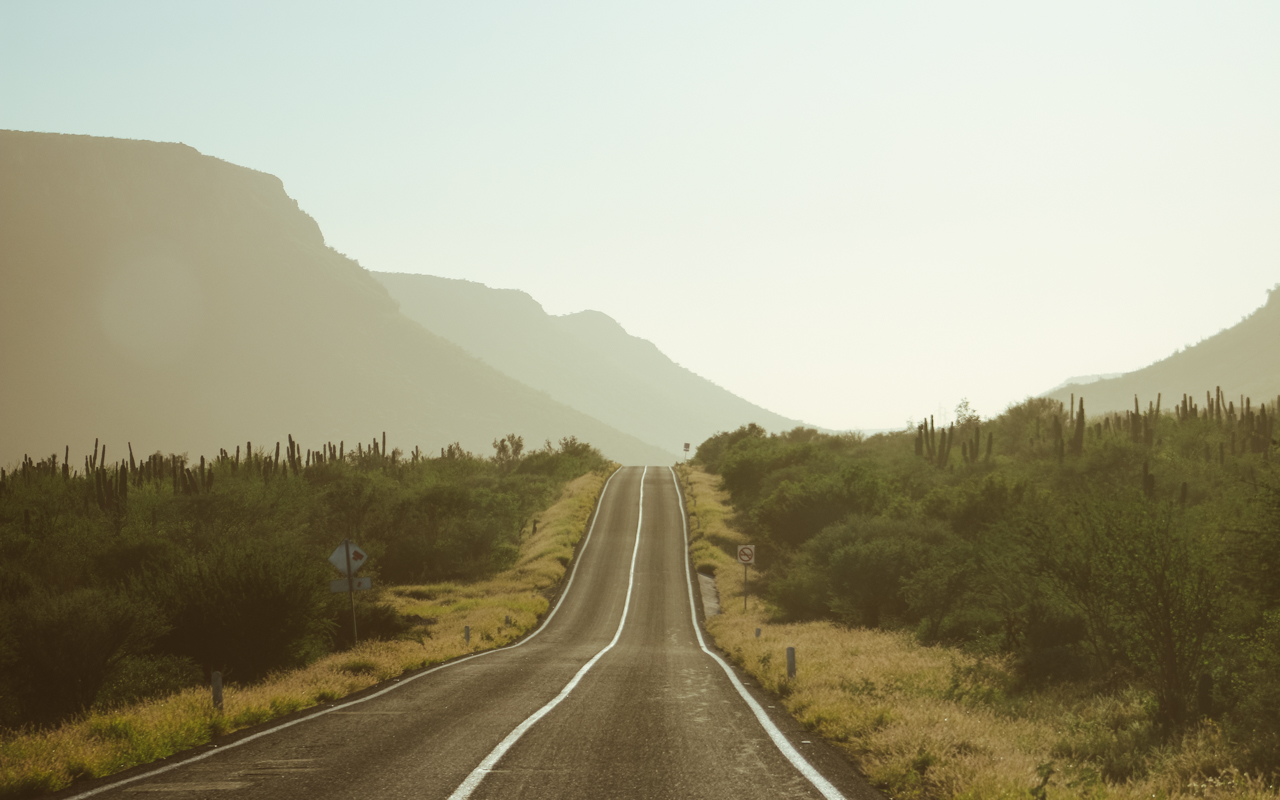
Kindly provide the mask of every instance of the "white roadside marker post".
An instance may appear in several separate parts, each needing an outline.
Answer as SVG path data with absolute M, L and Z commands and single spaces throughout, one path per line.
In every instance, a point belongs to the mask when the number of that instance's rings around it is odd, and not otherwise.
M 215 710 L 220 713 L 223 711 L 223 697 L 222 674 L 220 671 L 213 671 L 211 674 L 212 699 Z

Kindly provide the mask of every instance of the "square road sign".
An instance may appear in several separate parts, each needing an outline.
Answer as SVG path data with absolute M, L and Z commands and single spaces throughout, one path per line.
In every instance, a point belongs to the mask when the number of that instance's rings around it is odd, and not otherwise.
M 357 577 L 352 579 L 354 583 L 349 585 L 348 580 L 344 578 L 330 581 L 330 589 L 331 593 L 346 593 L 350 591 L 367 591 L 372 589 L 372 578 L 368 577 Z
M 341 574 L 346 575 L 347 571 L 347 547 L 350 546 L 350 567 L 353 574 L 366 562 L 368 557 L 366 553 L 353 542 L 345 540 L 334 551 L 329 560 Z

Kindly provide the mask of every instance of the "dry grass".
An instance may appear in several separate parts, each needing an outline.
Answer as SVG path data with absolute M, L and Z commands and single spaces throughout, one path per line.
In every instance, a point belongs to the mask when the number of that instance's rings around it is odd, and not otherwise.
M 780 700 L 799 721 L 851 755 L 870 781 L 893 798 L 1134 798 L 1277 798 L 1275 783 L 1240 774 L 1232 765 L 1234 752 L 1221 731 L 1208 722 L 1176 744 L 1156 746 L 1149 726 L 1151 698 L 1136 690 L 1103 696 L 1067 687 L 1013 695 L 1014 675 L 1001 660 L 982 660 L 950 648 L 920 646 L 906 633 L 845 628 L 828 622 L 774 624 L 766 604 L 753 596 L 742 612 L 742 571 L 728 552 L 747 539 L 731 527 L 731 511 L 715 477 L 687 467 L 680 470 L 691 514 L 691 556 L 700 572 L 715 572 L 723 613 L 708 620 L 707 628 L 718 645 Z M 785 651 L 790 645 L 797 652 L 797 678 L 790 682 L 786 676 Z
M 408 638 L 392 641 L 367 641 L 346 652 L 332 654 L 303 669 L 274 676 L 252 686 L 229 685 L 224 692 L 224 712 L 214 712 L 207 689 L 195 689 L 105 714 L 94 714 L 47 731 L 10 734 L 0 740 L 0 798 L 22 797 L 63 788 L 78 778 L 103 776 L 211 741 L 215 737 L 343 697 L 412 670 L 508 643 L 532 629 L 549 607 L 548 596 L 563 576 L 607 476 L 593 472 L 569 483 L 558 502 L 539 516 L 538 534 L 525 538 L 517 566 L 489 580 L 470 584 L 448 583 L 383 589 L 377 599 L 389 603 L 416 622 Z M 470 645 L 464 643 L 464 626 L 471 627 Z

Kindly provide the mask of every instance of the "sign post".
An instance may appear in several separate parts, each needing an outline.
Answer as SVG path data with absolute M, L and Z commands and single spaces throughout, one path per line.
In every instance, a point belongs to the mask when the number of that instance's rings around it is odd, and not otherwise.
M 685 442 L 683 446 L 684 455 L 686 462 L 688 459 L 688 455 L 690 451 L 690 443 Z
M 367 554 L 360 548 L 348 539 L 344 538 L 343 542 L 337 547 L 328 560 L 341 572 L 345 575 L 345 580 L 331 582 L 331 592 L 346 591 L 349 595 L 353 636 L 353 646 L 358 640 L 358 635 L 354 596 L 354 591 L 371 589 L 372 580 L 368 578 L 354 579 L 354 573 L 367 561 Z
M 744 614 L 747 610 L 748 580 L 748 571 L 749 565 L 753 564 L 755 560 L 755 545 L 742 545 L 738 547 L 737 560 L 744 565 L 744 580 L 743 584 L 744 600 Z

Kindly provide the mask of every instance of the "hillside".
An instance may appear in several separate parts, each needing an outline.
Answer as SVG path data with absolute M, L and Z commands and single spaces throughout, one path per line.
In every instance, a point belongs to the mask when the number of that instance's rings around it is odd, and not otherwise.
M 1164 408 L 1169 408 L 1186 393 L 1204 407 L 1206 393 L 1220 386 L 1228 400 L 1238 402 L 1240 397 L 1251 397 L 1254 402 L 1275 402 L 1280 391 L 1280 290 L 1271 289 L 1265 304 L 1238 324 L 1149 366 L 1114 378 L 1089 383 L 1085 386 L 1069 383 L 1045 394 L 1051 398 L 1069 402 L 1072 393 L 1085 398 L 1087 414 L 1133 409 L 1134 394 L 1139 396 L 1143 409 L 1161 393 Z
M 492 439 L 510 432 L 521 434 L 531 448 L 568 435 L 591 442 L 611 458 L 630 463 L 668 463 L 671 456 L 507 377 L 401 315 L 382 285 L 357 263 L 326 246 L 320 229 L 272 176 L 200 154 L 186 145 L 0 130 L 0 292 L 1 464 L 11 463 L 27 453 L 41 458 L 70 444 L 75 462 L 100 438 L 118 455 L 129 441 L 140 454 L 162 447 L 209 455 L 249 440 L 271 446 L 289 433 L 312 448 L 327 440 L 368 440 L 386 430 L 389 445 L 433 451 L 455 440 L 477 453 L 489 453 Z
M 789 430 L 802 424 L 752 404 L 673 362 L 649 341 L 628 334 L 616 321 L 601 312 L 587 311 L 561 316 L 548 315 L 532 297 L 522 291 L 492 288 L 470 281 L 414 274 L 374 272 L 407 316 L 523 383 L 546 392 L 551 397 L 675 455 L 685 442 L 697 443 L 719 431 L 733 430 L 751 421 L 773 431 Z

